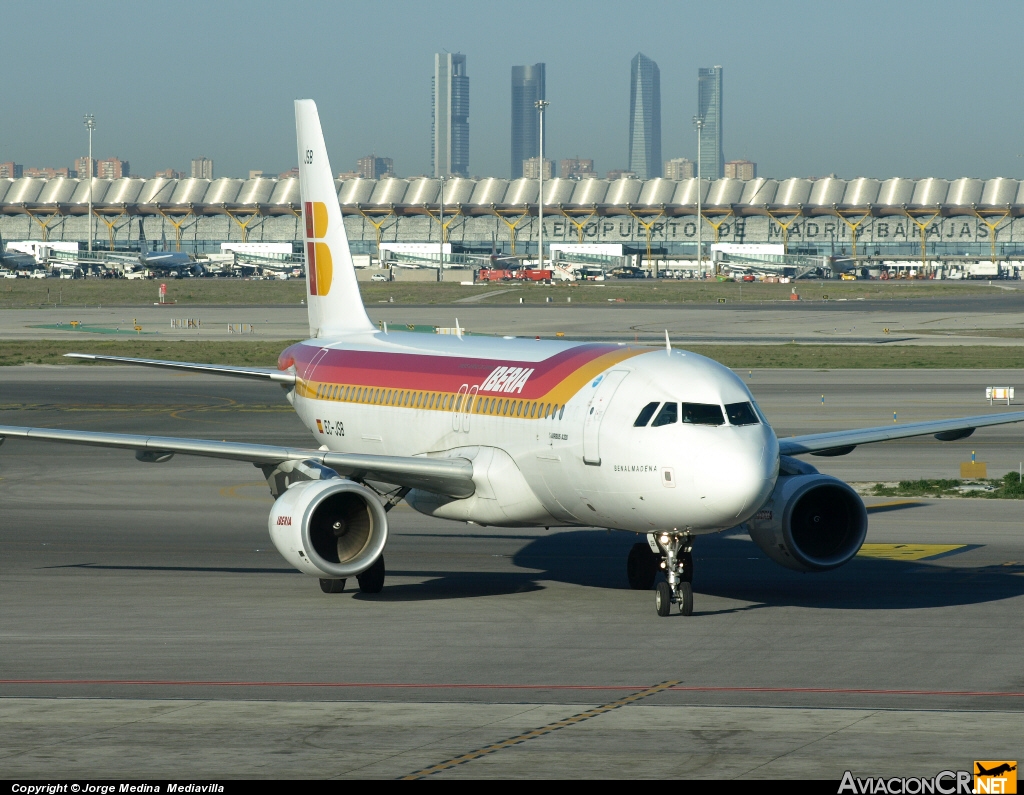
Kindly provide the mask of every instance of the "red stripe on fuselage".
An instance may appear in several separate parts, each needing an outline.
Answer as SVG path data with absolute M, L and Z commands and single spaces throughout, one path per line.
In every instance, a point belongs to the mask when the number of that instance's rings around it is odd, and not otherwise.
M 603 355 L 623 352 L 620 346 L 592 343 L 576 346 L 537 362 L 497 359 L 465 358 L 424 354 L 407 354 L 331 349 L 316 363 L 315 372 L 310 372 L 310 364 L 321 348 L 300 343 L 287 351 L 294 359 L 297 375 L 304 380 L 314 380 L 320 383 L 345 384 L 392 389 L 406 389 L 457 392 L 462 385 L 481 385 L 497 367 L 516 367 L 534 370 L 521 390 L 509 393 L 481 390 L 480 395 L 506 395 L 528 400 L 542 397 L 578 369 Z

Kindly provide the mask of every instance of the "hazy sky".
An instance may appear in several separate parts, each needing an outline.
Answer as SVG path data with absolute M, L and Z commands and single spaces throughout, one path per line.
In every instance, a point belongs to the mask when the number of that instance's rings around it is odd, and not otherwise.
M 87 150 L 82 114 L 97 115 L 93 154 L 130 160 L 132 172 L 150 177 L 157 168 L 187 169 L 193 156 L 213 157 L 217 176 L 245 176 L 251 167 L 282 172 L 296 163 L 292 99 L 312 96 L 319 105 L 334 172 L 353 170 L 356 158 L 372 151 L 393 158 L 399 175 L 425 174 L 430 164 L 430 81 L 434 51 L 465 52 L 471 88 L 471 174 L 509 176 L 511 65 L 547 63 L 549 157 L 592 157 L 600 173 L 627 165 L 630 58 L 640 50 L 661 67 L 663 157 L 695 156 L 696 71 L 699 66 L 724 66 L 724 150 L 726 159 L 754 159 L 762 176 L 1024 176 L 1024 55 L 1024 4 L 1017 2 L 711 2 L 564 2 L 520 0 L 514 3 L 461 2 L 191 2 L 31 2 L 4 0 L 0 74 L 0 158 L 31 166 L 68 165 Z

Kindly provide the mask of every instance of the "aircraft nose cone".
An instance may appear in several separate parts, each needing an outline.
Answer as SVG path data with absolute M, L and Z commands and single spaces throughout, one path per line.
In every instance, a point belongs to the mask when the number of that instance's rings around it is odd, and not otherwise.
M 718 445 L 699 457 L 695 464 L 694 484 L 702 505 L 709 515 L 712 525 L 731 526 L 741 522 L 766 500 L 774 483 L 774 458 L 770 454 L 768 440 L 760 438 L 732 440 L 727 444 Z

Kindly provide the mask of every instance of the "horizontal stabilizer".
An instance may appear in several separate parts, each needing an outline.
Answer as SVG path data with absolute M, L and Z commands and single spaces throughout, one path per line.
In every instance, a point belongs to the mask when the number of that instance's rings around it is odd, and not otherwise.
M 281 371 L 274 368 L 245 367 L 235 366 L 124 357 L 76 353 L 67 353 L 64 357 L 69 358 L 97 361 L 102 361 L 167 369 L 172 369 L 270 381 L 287 385 L 295 383 L 295 373 L 288 371 Z

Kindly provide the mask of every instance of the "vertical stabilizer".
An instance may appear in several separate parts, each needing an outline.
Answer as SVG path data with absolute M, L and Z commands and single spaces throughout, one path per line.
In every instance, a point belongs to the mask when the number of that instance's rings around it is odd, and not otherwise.
M 311 337 L 317 337 L 374 330 L 362 303 L 319 118 L 315 102 L 308 100 L 295 100 L 296 126 L 300 187 L 304 227 L 308 313 Z
M 148 253 L 148 246 L 145 234 L 143 218 L 140 216 L 138 220 L 139 222 L 139 237 L 140 257 L 140 261 L 144 263 Z

